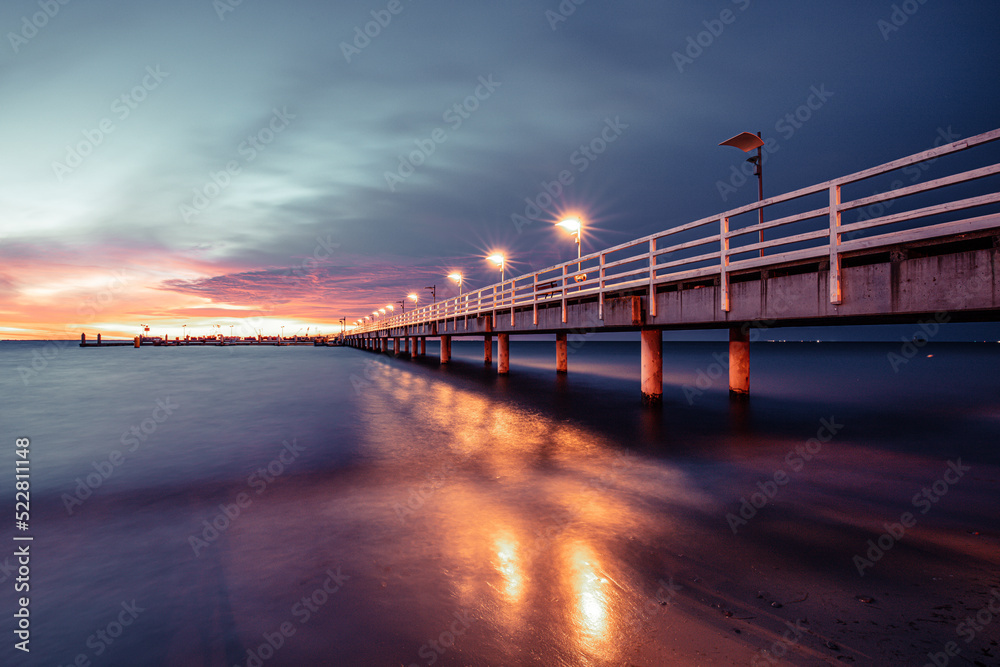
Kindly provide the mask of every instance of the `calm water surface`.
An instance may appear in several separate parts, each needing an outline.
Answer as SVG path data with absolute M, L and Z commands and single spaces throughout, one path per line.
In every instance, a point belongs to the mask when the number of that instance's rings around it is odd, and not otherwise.
M 482 342 L 454 343 L 455 363 L 441 368 L 432 343 L 426 360 L 403 360 L 340 348 L 88 348 L 44 342 L 0 342 L 1 430 L 11 471 L 15 437 L 31 439 L 31 655 L 12 650 L 13 621 L 6 611 L 0 665 L 191 665 L 584 665 L 747 664 L 776 641 L 787 624 L 807 617 L 809 632 L 788 648 L 787 664 L 826 664 L 842 655 L 853 664 L 918 664 L 953 639 L 965 611 L 983 607 L 1000 571 L 1000 345 L 931 343 L 895 371 L 887 358 L 900 344 L 756 344 L 752 353 L 752 401 L 731 404 L 720 364 L 723 343 L 665 344 L 665 404 L 657 411 L 638 405 L 639 344 L 588 342 L 572 349 L 568 376 L 555 375 L 553 343 L 512 342 L 509 378 L 482 367 Z M 917 525 L 860 577 L 853 559 L 907 510 L 918 515 Z M 911 500 L 958 459 L 970 469 L 923 515 Z M 963 644 L 963 655 L 993 665 L 1000 622 Z M 14 610 L 12 546 L 0 550 L 3 609 Z M 743 523 L 733 524 L 743 500 L 771 488 L 773 498 Z M 13 509 L 13 472 L 0 478 L 3 506 Z M 0 530 L 2 542 L 13 546 L 13 516 Z M 788 476 L 781 487 L 767 485 L 779 471 Z

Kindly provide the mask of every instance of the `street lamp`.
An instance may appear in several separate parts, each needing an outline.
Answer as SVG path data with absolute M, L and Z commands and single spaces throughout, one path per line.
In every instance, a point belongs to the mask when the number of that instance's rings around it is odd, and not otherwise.
M 561 227 L 571 233 L 575 235 L 576 243 L 578 247 L 578 261 L 581 257 L 581 246 L 582 222 L 579 217 L 569 217 L 557 223 L 557 226 Z
M 425 287 L 425 289 L 433 291 L 432 292 L 432 302 L 436 304 L 436 285 L 431 286 Z
M 577 269 L 578 273 L 575 277 L 575 282 L 582 282 L 586 279 L 586 275 L 578 272 L 582 270 L 582 262 L 580 261 L 582 253 L 582 220 L 578 217 L 574 216 L 565 219 L 557 223 L 557 226 L 561 227 L 574 235 L 578 251 L 578 265 Z
M 501 282 L 504 282 L 505 278 L 505 262 L 506 260 L 503 254 L 497 253 L 490 255 L 487 259 L 495 264 L 500 268 L 501 272 Z
M 758 201 L 763 201 L 762 150 L 764 142 L 759 131 L 755 135 L 748 132 L 743 132 L 719 144 L 738 148 L 746 153 L 756 149 L 757 154 L 746 160 L 755 165 L 755 174 L 758 178 Z M 764 217 L 763 205 L 758 210 L 758 216 L 759 224 L 763 225 Z M 763 230 L 759 229 L 759 242 L 763 242 Z M 763 257 L 763 248 L 759 248 L 759 255 Z
M 415 304 L 419 302 L 419 297 L 416 293 L 412 293 L 410 294 L 409 294 L 407 298 L 408 298 L 414 302 Z
M 463 277 L 461 273 L 455 272 L 448 275 L 447 277 L 457 283 L 459 287 L 459 295 L 463 294 L 462 293 L 463 281 Z

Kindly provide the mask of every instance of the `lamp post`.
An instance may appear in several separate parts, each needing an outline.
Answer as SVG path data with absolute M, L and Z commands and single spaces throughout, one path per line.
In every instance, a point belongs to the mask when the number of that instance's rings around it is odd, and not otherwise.
M 495 253 L 486 258 L 495 264 L 500 268 L 501 274 L 501 283 L 503 283 L 505 279 L 505 263 L 506 259 L 504 255 L 499 253 Z
M 721 146 L 730 146 L 738 148 L 746 153 L 756 149 L 756 156 L 749 157 L 746 161 L 755 165 L 755 174 L 758 178 L 758 201 L 763 201 L 762 148 L 764 144 L 759 131 L 755 135 L 748 132 L 743 132 L 719 144 Z M 758 210 L 758 221 L 761 226 L 764 220 L 763 205 Z M 759 229 L 759 242 L 763 242 L 763 230 Z M 763 248 L 759 248 L 759 255 L 763 257 Z
M 432 285 L 424 288 L 432 291 L 432 302 L 436 304 L 436 285 Z
M 582 230 L 583 224 L 579 217 L 574 216 L 565 219 L 557 223 L 557 226 L 561 227 L 574 235 L 578 251 L 578 263 L 577 270 L 578 274 L 574 278 L 575 282 L 582 282 L 586 279 L 586 275 L 578 273 L 582 270 L 582 264 L 581 260 L 582 252 Z
M 455 272 L 448 275 L 447 277 L 457 283 L 459 287 L 459 295 L 463 294 L 462 293 L 463 283 L 463 274 Z
M 557 226 L 561 227 L 574 235 L 578 250 L 578 261 L 581 257 L 581 249 L 582 221 L 577 217 L 569 217 L 557 223 Z
M 495 253 L 486 258 L 490 261 L 499 266 L 501 273 L 501 280 L 500 289 L 501 295 L 500 304 L 503 305 L 503 296 L 505 277 L 505 263 L 506 259 L 504 255 L 499 253 Z

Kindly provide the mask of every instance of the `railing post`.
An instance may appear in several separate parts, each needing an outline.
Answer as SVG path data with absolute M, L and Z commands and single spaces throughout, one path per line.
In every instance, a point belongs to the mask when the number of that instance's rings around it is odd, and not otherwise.
M 533 325 L 538 326 L 538 274 L 537 272 L 533 274 Z
M 563 265 L 563 276 L 561 282 L 562 283 L 561 290 L 561 309 L 562 313 L 561 320 L 563 324 L 567 323 L 567 310 L 568 276 L 568 265 Z
M 841 192 L 839 184 L 830 185 L 829 196 L 829 217 L 830 227 L 829 250 L 830 266 L 829 271 L 830 293 L 830 304 L 838 305 L 842 303 L 841 272 L 841 259 L 839 253 L 839 246 L 841 242 L 840 228 L 842 215 L 840 207 L 841 201 Z
M 655 254 L 657 247 L 656 239 L 654 238 L 649 240 L 649 283 L 648 310 L 650 317 L 655 318 L 657 313 L 655 287 L 656 271 L 656 258 Z
M 604 305 L 605 301 L 604 292 L 606 272 L 605 266 L 606 260 L 606 255 L 601 252 L 599 260 L 599 320 L 604 320 Z
M 720 255 L 720 272 L 721 310 L 725 312 L 730 312 L 730 289 L 728 273 L 730 241 L 729 236 L 730 220 L 728 216 L 723 216 L 720 220 L 720 242 L 721 246 Z
M 516 279 L 512 279 L 511 284 L 511 307 L 510 324 L 512 328 L 515 326 L 515 317 L 516 295 Z

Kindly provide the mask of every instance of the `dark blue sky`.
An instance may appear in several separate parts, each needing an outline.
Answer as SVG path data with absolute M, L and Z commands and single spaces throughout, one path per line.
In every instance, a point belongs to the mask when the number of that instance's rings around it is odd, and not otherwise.
M 940 135 L 967 137 L 1000 126 L 1000 6 L 979 0 L 814 3 L 749 0 L 668 3 L 532 0 L 485 3 L 429 0 L 306 2 L 184 0 L 172 3 L 11 0 L 0 7 L 3 159 L 0 300 L 9 336 L 48 335 L 75 327 L 114 332 L 148 319 L 169 331 L 257 317 L 295 327 L 356 317 L 433 282 L 447 295 L 449 270 L 463 270 L 472 286 L 496 280 L 482 255 L 503 248 L 517 273 L 571 258 L 574 244 L 550 225 L 561 211 L 580 210 L 589 222 L 584 251 L 614 244 L 755 200 L 755 184 L 729 180 L 745 156 L 717 143 L 743 130 L 762 131 L 777 150 L 767 159 L 766 190 L 772 196 L 932 147 Z M 543 203 L 563 171 L 573 178 L 539 222 L 517 225 L 511 216 L 531 214 L 525 199 Z M 85 322 L 77 305 L 98 291 L 111 294 Z

